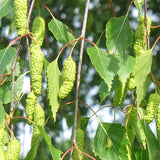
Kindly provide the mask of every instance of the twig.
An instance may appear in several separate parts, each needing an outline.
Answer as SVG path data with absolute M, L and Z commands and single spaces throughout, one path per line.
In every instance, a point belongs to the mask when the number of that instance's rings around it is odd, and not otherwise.
M 21 43 L 22 41 L 21 39 L 19 46 L 18 51 L 17 49 L 17 54 L 16 55 L 11 69 L 12 71 L 12 86 L 11 99 L 10 111 L 13 113 L 14 109 L 14 93 L 15 79 L 15 70 L 17 61 L 21 47 Z
M 110 0 L 111 7 L 112 11 L 113 17 L 115 17 L 115 14 L 113 5 L 112 0 Z
M 84 43 L 84 39 L 82 39 L 81 44 L 79 59 L 78 71 L 77 78 L 76 90 L 75 105 L 74 121 L 73 139 L 72 146 L 76 141 L 76 137 L 77 121 L 78 106 L 79 94 L 80 83 L 81 73 L 82 61 L 83 57 Z M 88 11 L 90 0 L 86 0 L 86 6 L 85 10 L 83 23 L 81 37 L 85 37 L 86 28 L 88 13 Z M 71 151 L 71 154 L 70 159 L 72 160 L 73 151 Z
M 132 0 L 128 8 L 127 15 L 128 15 L 132 5 L 134 1 L 135 0 Z
M 145 21 L 146 33 L 146 37 L 147 47 L 147 51 L 150 47 L 149 46 L 149 40 L 148 31 L 147 18 L 147 2 L 148 1 L 144 0 L 144 15 Z
M 27 49 L 28 54 L 29 66 L 30 69 L 30 56 L 31 58 L 30 54 L 29 43 L 29 39 L 27 35 L 26 37 Z
M 27 22 L 27 29 L 29 29 L 30 18 L 32 13 L 35 1 L 36 0 L 32 0 L 32 2 L 28 13 Z
M 72 147 L 65 152 L 61 159 L 62 160 L 63 160 L 66 155 L 72 150 L 75 149 L 75 146 Z
M 152 51 L 153 49 L 159 40 L 160 38 L 160 36 L 159 36 L 154 43 L 151 49 Z

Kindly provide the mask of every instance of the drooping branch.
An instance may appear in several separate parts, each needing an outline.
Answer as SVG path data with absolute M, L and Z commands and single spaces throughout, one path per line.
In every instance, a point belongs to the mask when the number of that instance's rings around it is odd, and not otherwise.
M 73 139 L 73 147 L 76 142 L 76 135 L 77 137 L 76 133 L 77 125 L 77 120 L 78 114 L 77 116 L 78 110 L 79 95 L 80 81 L 81 77 L 81 73 L 82 61 L 83 57 L 84 43 L 84 39 L 82 39 L 81 44 L 79 59 L 78 68 L 77 79 L 76 90 L 75 105 L 74 121 Z M 88 13 L 89 6 L 90 0 L 86 0 L 86 6 L 84 16 L 83 24 L 82 28 L 81 37 L 85 37 L 86 28 Z M 70 159 L 72 160 L 73 151 L 71 151 L 71 155 Z

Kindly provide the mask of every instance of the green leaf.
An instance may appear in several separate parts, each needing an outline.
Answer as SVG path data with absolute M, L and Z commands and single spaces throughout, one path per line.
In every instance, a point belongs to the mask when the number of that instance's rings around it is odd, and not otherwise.
M 0 92 L 0 96 L 2 97 L 1 101 L 2 99 L 2 103 L 7 104 L 11 102 L 11 96 L 12 90 L 11 92 L 12 86 L 11 82 L 7 82 L 5 83 L 1 86 Z M 17 100 L 19 97 L 22 91 L 23 83 L 23 77 L 27 74 L 25 73 L 19 77 L 15 82 L 14 95 L 14 100 Z
M 130 74 L 132 71 L 135 64 L 135 60 L 134 57 L 131 56 L 126 54 L 122 54 L 122 55 L 118 57 L 120 62 L 120 67 L 118 71 L 118 74 L 123 84 L 125 84 L 130 75 Z
M 70 41 L 74 39 L 74 37 L 67 26 L 60 21 L 55 18 L 53 18 L 49 23 L 48 25 L 49 29 L 53 34 L 54 36 L 57 40 L 58 41 L 64 45 L 68 43 Z
M 8 66 L 13 60 L 16 54 L 16 52 L 15 48 L 10 47 L 6 47 L 8 48 L 4 48 L 3 50 L 0 50 L 0 75 L 4 73 L 5 69 L 7 68 L 7 64 Z
M 120 83 L 118 78 L 116 75 L 113 81 L 111 90 L 109 92 L 107 84 L 103 81 L 101 82 L 100 87 L 100 92 L 99 90 L 100 98 L 100 103 L 102 103 L 108 95 L 118 87 Z
M 53 160 L 61 160 L 61 156 L 59 156 L 63 153 L 61 151 L 57 149 L 52 145 L 51 138 L 45 131 L 41 126 L 36 125 L 38 128 L 41 134 L 41 135 L 45 141 L 51 153 L 52 157 Z
M 131 119 L 130 122 L 132 122 L 132 123 L 130 123 L 135 133 L 137 138 L 139 142 L 139 143 L 143 145 L 144 149 L 146 149 L 146 139 L 144 131 L 142 127 L 141 121 L 140 121 L 137 109 L 136 110 L 136 116 L 135 113 L 133 118 L 133 116 L 129 118 L 131 118 Z M 135 120 L 133 122 L 131 121 L 133 119 Z
M 84 132 L 86 129 L 90 118 L 88 117 L 83 117 L 82 115 L 80 122 L 80 127 Z
M 147 79 L 148 75 L 149 74 L 151 70 L 152 60 L 152 54 L 151 50 L 148 50 L 144 53 L 146 54 L 143 54 L 137 58 L 136 63 L 135 79 L 135 83 L 137 90 L 136 88 L 137 100 L 137 106 L 139 106 L 144 97 L 145 97 L 147 89 L 148 89 L 148 85 L 150 81 Z
M 132 148 L 132 152 L 134 155 L 134 160 L 149 160 L 148 153 L 147 151 L 142 148 L 133 146 Z
M 41 135 L 39 133 L 39 136 L 38 134 L 36 138 L 34 138 L 34 142 L 32 146 L 25 159 L 23 160 L 34 160 L 36 156 L 38 147 L 41 139 Z
M 53 62 L 48 65 L 47 72 L 47 80 L 48 88 L 47 86 L 48 90 L 48 96 L 51 107 L 51 109 L 53 116 L 55 122 L 56 120 L 56 112 L 58 111 L 59 105 L 58 95 L 59 93 L 59 85 L 60 81 L 61 73 L 58 66 L 57 60 L 56 58 Z
M 108 22 L 106 26 L 106 30 L 107 44 L 107 48 L 109 53 L 111 54 L 115 54 L 115 55 L 123 53 L 128 47 L 132 45 L 133 39 L 132 31 L 129 24 L 128 18 L 125 16 L 121 16 L 123 17 L 117 17 L 111 18 Z
M 0 19 L 5 16 L 13 9 L 12 4 L 13 1 L 11 0 L 1 0 L 0 3 Z
M 5 111 L 3 106 L 1 102 L 1 98 L 0 101 L 0 127 L 5 124 Z
M 112 56 L 106 52 L 98 48 L 92 47 L 93 48 L 88 48 L 87 51 L 92 63 L 95 67 L 97 71 L 101 77 L 105 82 L 108 86 L 108 90 L 110 90 L 111 89 L 112 81 L 113 80 L 115 75 L 116 75 L 119 68 L 119 63 L 118 59 L 113 56 Z
M 101 159 L 102 160 L 108 160 L 106 159 L 113 160 L 127 160 L 127 153 L 126 146 L 128 142 L 127 142 L 125 129 L 121 124 L 109 123 L 102 123 L 103 127 L 99 124 L 98 128 L 97 129 L 93 144 L 93 150 L 96 156 L 97 154 Z M 112 142 L 112 148 L 107 148 L 107 140 L 108 136 Z M 108 135 L 105 134 L 107 133 Z
M 149 160 L 154 160 L 158 152 L 158 146 L 157 141 L 153 133 L 148 125 L 148 124 L 145 123 L 144 120 L 141 120 L 141 125 L 144 131 L 146 138 L 147 146 L 149 153 Z

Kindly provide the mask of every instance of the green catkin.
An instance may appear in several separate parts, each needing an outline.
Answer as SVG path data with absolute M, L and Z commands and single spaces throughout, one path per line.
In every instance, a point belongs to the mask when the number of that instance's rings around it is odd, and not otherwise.
M 146 48 L 145 43 L 146 45 L 146 29 L 144 21 L 144 16 L 142 16 L 139 20 L 137 28 L 135 32 L 135 40 L 134 45 L 133 47 L 135 56 L 137 57 L 145 53 Z M 151 21 L 150 17 L 147 17 L 148 33 L 149 36 L 150 34 L 150 27 L 148 26 L 151 26 Z
M 38 43 L 36 44 L 33 40 L 30 46 L 30 52 L 32 53 L 36 51 L 37 49 L 37 44 L 40 48 L 42 46 L 44 38 L 45 32 L 45 20 L 41 17 L 36 17 L 33 22 L 32 30 L 33 36 L 34 34 L 33 39 Z
M 0 145 L 0 160 L 5 160 L 5 154 L 3 146 Z
M 40 104 L 37 103 L 34 109 L 34 114 L 33 115 L 35 124 L 41 126 L 43 129 L 45 125 L 45 114 L 43 109 Z M 35 144 L 34 143 L 36 140 L 38 136 L 39 138 L 40 133 L 37 127 L 36 127 L 34 124 L 32 137 L 31 146 Z
M 3 145 L 3 141 L 5 132 L 4 128 L 0 128 L 0 160 L 5 160 L 5 155 Z
M 33 117 L 34 107 L 37 97 L 35 96 L 33 91 L 31 91 L 28 95 L 26 101 L 26 114 L 27 118 L 30 118 L 28 119 L 33 120 Z M 32 123 L 30 121 L 26 121 L 29 122 L 27 123 L 31 125 Z
M 160 108 L 159 106 L 156 118 L 156 126 L 157 134 L 159 149 L 160 147 Z
M 122 106 L 126 96 L 127 95 L 128 81 L 124 84 L 123 85 L 122 81 L 120 81 L 120 85 L 116 88 L 114 93 L 113 102 L 115 106 Z
M 77 145 L 80 151 L 83 152 L 84 144 L 84 142 L 85 134 L 83 130 L 79 128 L 77 128 Z M 83 159 L 83 155 L 81 153 L 80 155 L 80 159 L 79 158 L 78 151 L 75 149 L 74 148 L 73 156 L 72 160 L 81 160 Z
M 37 95 L 37 97 L 41 95 L 42 87 L 42 79 L 43 63 L 43 54 L 41 50 L 40 51 L 39 47 L 37 47 L 37 50 L 32 53 L 31 60 L 31 77 L 32 85 L 32 89 L 35 95 L 36 97 Z
M 59 97 L 62 99 L 68 96 L 68 95 L 71 91 L 74 85 L 75 78 L 76 72 L 76 64 L 73 60 L 71 56 L 69 56 L 69 58 L 64 62 L 63 73 L 62 80 L 62 84 L 59 91 Z
M 20 151 L 20 142 L 14 137 L 8 144 L 5 154 L 5 160 L 18 160 L 19 159 Z
M 153 93 L 155 94 L 151 94 L 149 97 L 148 103 L 146 109 L 145 116 L 144 114 L 144 119 L 148 124 L 152 122 L 157 112 L 159 104 L 160 104 L 160 95 L 157 93 Z
M 15 19 L 17 31 L 18 36 L 22 36 L 26 31 L 27 23 L 27 0 L 14 0 L 14 7 Z
M 3 145 L 3 140 L 5 132 L 4 128 L 2 126 L 0 129 L 0 145 Z

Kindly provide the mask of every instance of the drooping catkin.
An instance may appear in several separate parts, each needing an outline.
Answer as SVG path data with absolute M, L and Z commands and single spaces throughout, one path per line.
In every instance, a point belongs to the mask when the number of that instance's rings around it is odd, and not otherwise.
M 71 91 L 74 85 L 75 78 L 76 72 L 76 64 L 73 60 L 71 56 L 69 56 L 67 60 L 64 63 L 63 69 L 62 84 L 60 87 L 59 93 L 59 97 L 62 99 L 68 96 L 68 95 Z
M 26 31 L 27 23 L 27 0 L 14 0 L 14 6 L 15 20 L 17 31 L 18 36 L 22 36 Z

